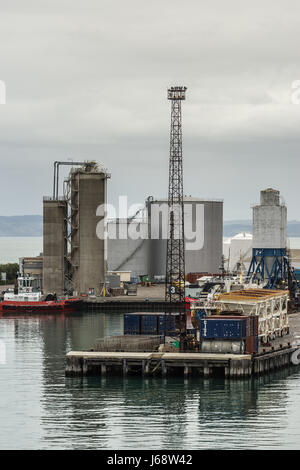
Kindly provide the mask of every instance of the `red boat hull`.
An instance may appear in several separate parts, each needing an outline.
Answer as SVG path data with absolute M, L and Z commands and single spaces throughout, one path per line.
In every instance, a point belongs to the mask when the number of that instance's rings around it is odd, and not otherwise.
M 7 313 L 29 313 L 56 312 L 73 312 L 81 309 L 83 303 L 81 299 L 76 298 L 72 299 L 58 301 L 49 301 L 29 302 L 9 301 L 5 301 L 0 302 L 0 313 L 4 314 Z

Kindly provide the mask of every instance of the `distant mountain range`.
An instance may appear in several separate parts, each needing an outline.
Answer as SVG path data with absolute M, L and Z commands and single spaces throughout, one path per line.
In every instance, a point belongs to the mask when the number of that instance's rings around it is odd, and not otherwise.
M 227 221 L 223 222 L 223 237 L 231 237 L 241 232 L 247 232 L 252 233 L 252 220 L 235 220 L 231 221 Z M 300 237 L 300 221 L 288 221 L 287 226 L 287 237 Z
M 0 216 L 0 237 L 24 237 L 43 236 L 43 217 L 40 215 L 28 215 L 24 216 Z
M 40 215 L 28 215 L 24 216 L 0 216 L 0 237 L 26 237 L 43 236 L 43 217 Z M 252 220 L 234 220 L 230 221 L 224 221 L 223 226 L 223 237 L 231 237 L 241 232 L 247 232 L 252 233 Z M 287 235 L 290 237 L 300 237 L 300 221 L 289 221 L 287 225 Z
M 231 237 L 241 232 L 245 232 L 252 233 L 252 220 L 235 220 L 231 221 L 224 221 L 223 224 L 223 236 L 226 237 Z M 299 235 L 300 233 L 300 222 L 299 224 Z

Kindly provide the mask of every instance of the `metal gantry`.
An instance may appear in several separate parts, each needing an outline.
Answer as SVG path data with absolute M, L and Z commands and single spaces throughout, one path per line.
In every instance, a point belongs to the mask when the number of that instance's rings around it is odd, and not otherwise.
M 166 282 L 165 297 L 167 301 L 184 301 L 185 295 L 185 252 L 184 229 L 184 212 L 183 189 L 183 171 L 182 148 L 182 126 L 181 103 L 185 98 L 186 87 L 179 86 L 168 88 L 168 98 L 171 102 L 171 120 L 170 143 L 169 174 L 168 207 L 169 205 L 169 221 L 167 247 L 166 278 Z
M 247 278 L 252 281 L 258 280 L 262 282 L 266 282 L 266 287 L 271 290 L 277 286 L 278 281 L 287 279 L 288 271 L 288 263 L 286 253 L 286 249 L 265 248 L 261 249 L 257 248 L 253 248 L 252 259 L 248 271 Z M 268 260 L 270 260 L 270 264 L 268 266 Z
M 68 178 L 65 179 L 63 189 L 64 194 L 62 198 L 59 197 L 59 170 L 60 166 L 82 167 L 94 166 L 96 162 L 82 161 L 55 161 L 54 164 L 53 187 L 53 200 L 60 200 L 60 199 L 66 203 L 66 212 L 64 224 L 64 293 L 68 295 L 73 294 L 73 279 L 74 271 L 78 266 L 77 260 L 79 259 L 79 253 L 75 253 L 75 262 L 74 259 L 74 251 L 76 251 L 76 245 L 73 241 L 75 232 L 79 230 L 78 216 L 79 202 L 79 181 L 74 183 L 72 188 L 72 171 L 70 171 Z
M 79 171 L 74 177 L 74 173 L 71 171 L 68 178 L 64 182 L 64 196 L 67 203 L 67 208 L 65 230 L 65 242 L 66 246 L 65 255 L 65 273 L 64 277 L 65 283 L 65 294 L 72 294 L 74 289 L 73 279 L 74 281 L 74 273 L 79 267 L 79 223 Z

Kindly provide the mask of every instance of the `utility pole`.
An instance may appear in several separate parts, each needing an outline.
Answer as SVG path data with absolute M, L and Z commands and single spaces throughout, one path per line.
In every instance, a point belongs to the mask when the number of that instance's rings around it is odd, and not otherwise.
M 184 212 L 183 189 L 183 173 L 182 150 L 182 130 L 181 101 L 185 99 L 185 93 L 187 88 L 177 86 L 168 89 L 168 98 L 171 102 L 171 120 L 170 143 L 169 174 L 168 206 L 169 210 L 169 221 L 167 247 L 166 278 L 165 291 L 165 299 L 170 302 L 174 302 L 179 301 L 184 302 L 185 294 L 185 252 L 184 229 Z

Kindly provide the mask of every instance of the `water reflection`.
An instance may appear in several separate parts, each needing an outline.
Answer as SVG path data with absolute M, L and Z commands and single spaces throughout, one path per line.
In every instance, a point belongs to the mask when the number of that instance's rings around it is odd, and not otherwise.
M 93 410 L 93 421 L 97 422 L 99 418 L 98 409 L 107 410 L 105 436 L 98 436 L 98 446 L 123 448 L 134 448 L 134 442 L 138 442 L 139 448 L 167 448 L 171 449 L 224 448 L 275 447 L 282 445 L 282 437 L 278 431 L 284 431 L 288 389 L 285 381 L 293 376 L 287 369 L 271 376 L 258 379 L 231 381 L 220 379 L 191 379 L 185 382 L 182 378 L 154 379 L 143 379 L 136 377 L 124 378 L 70 378 L 66 380 L 66 385 L 72 396 L 72 403 L 82 403 L 82 397 L 88 395 L 88 401 L 84 403 L 84 408 Z M 82 447 L 88 446 L 88 442 L 81 442 Z M 76 419 L 76 412 L 72 419 Z

